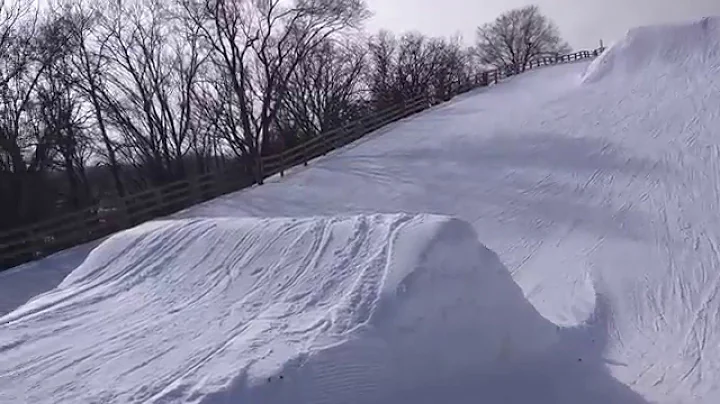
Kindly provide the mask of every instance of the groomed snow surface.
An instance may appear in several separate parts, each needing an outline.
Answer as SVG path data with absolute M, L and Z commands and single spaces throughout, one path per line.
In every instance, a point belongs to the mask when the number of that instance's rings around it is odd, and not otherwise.
M 711 18 L 685 24 L 637 28 L 594 61 L 537 69 L 492 88 L 477 91 L 385 129 L 378 134 L 259 187 L 223 197 L 161 221 L 155 221 L 0 275 L 0 403 L 492 403 L 720 403 L 720 18 Z

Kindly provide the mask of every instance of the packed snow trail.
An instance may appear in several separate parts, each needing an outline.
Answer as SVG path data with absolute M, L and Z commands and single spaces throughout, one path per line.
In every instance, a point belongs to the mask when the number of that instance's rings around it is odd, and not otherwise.
M 640 400 L 630 389 L 650 403 L 720 403 L 720 256 L 720 177 L 720 19 L 713 18 L 689 23 L 635 29 L 594 62 L 556 66 L 525 73 L 495 87 L 475 92 L 389 127 L 355 145 L 313 162 L 309 168 L 298 168 L 287 177 L 189 209 L 176 218 L 217 217 L 303 217 L 404 212 L 442 214 L 472 223 L 480 241 L 496 254 L 542 318 L 526 313 L 517 324 L 502 308 L 497 312 L 511 324 L 560 325 L 556 342 L 545 347 L 538 356 L 526 355 L 528 365 L 498 372 L 506 377 L 501 384 L 490 377 L 473 377 L 474 384 L 501 387 L 510 394 L 527 387 L 529 395 L 498 402 L 524 402 L 541 397 L 545 402 L 574 404 L 580 402 L 634 403 Z M 53 329 L 52 320 L 42 326 L 27 318 L 26 334 L 0 327 L 0 338 L 8 341 L 0 355 L 0 366 L 24 348 L 29 372 L 48 363 L 33 361 L 53 350 L 38 329 Z M 21 270 L 0 275 L 0 287 L 21 289 L 29 271 L 54 269 L 58 260 L 82 262 L 86 254 L 82 251 L 33 263 Z M 0 394 L 18 394 L 5 369 L 0 374 Z M 86 384 L 69 384 L 57 392 L 81 393 L 91 391 Z M 576 365 L 581 358 L 585 372 L 576 371 L 559 346 L 569 347 Z M 579 385 L 590 385 L 609 396 L 601 398 L 577 391 Z M 112 384 L 119 391 L 134 391 L 135 385 L 127 381 Z M 282 392 L 266 385 L 267 389 L 240 389 L 262 395 Z M 38 304 L 33 302 L 6 318 L 15 318 Z M 584 326 L 600 312 L 601 326 Z M 75 355 L 80 366 L 101 366 Z M 446 394 L 445 401 L 457 402 L 467 397 Z M 539 374 L 556 381 L 566 378 L 566 383 L 544 383 Z M 130 368 L 144 364 L 136 358 L 123 364 Z M 95 383 L 91 372 L 82 377 L 82 383 Z M 5 308 L 23 304 L 19 301 L 2 303 Z M 531 347 L 535 335 L 528 332 L 527 339 Z M 210 326 L 199 321 L 192 329 Z M 131 351 L 140 338 L 124 348 Z M 36 337 L 31 344 L 21 336 Z M 347 341 L 374 341 L 361 337 Z M 152 377 L 147 383 L 163 384 Z

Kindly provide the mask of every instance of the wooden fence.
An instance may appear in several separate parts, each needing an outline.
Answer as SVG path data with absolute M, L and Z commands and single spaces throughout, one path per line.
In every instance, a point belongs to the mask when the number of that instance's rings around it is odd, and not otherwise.
M 147 221 L 169 215 L 199 203 L 254 185 L 256 181 L 245 175 L 238 175 L 242 169 L 238 164 L 221 171 L 209 173 L 117 199 L 111 208 L 95 206 L 20 228 L 0 232 L 0 271 L 27 262 L 44 257 L 59 251 L 104 237 Z M 372 114 L 349 124 L 314 137 L 303 143 L 279 153 L 261 158 L 259 184 L 265 178 L 279 174 L 283 176 L 288 168 L 304 164 L 315 158 L 353 142 L 386 125 L 422 111 L 458 95 L 479 87 L 488 86 L 516 73 L 510 69 L 500 69 L 480 73 L 467 83 L 452 83 L 444 99 L 428 95 L 422 95 L 387 109 Z M 558 57 L 548 57 L 537 59 L 520 70 L 524 71 L 542 66 L 576 61 L 597 56 L 604 50 L 598 49 L 591 51 L 582 51 Z

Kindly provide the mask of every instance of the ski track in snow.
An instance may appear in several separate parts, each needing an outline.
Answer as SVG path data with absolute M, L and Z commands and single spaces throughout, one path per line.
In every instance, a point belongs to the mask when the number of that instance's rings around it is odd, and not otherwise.
M 163 235 L 162 243 L 147 251 L 147 256 L 123 256 L 124 249 L 84 263 L 98 268 L 119 263 L 140 272 L 117 274 L 130 290 L 141 290 L 150 271 L 160 271 L 163 261 L 184 257 L 182 249 L 204 236 L 216 251 L 197 251 L 198 264 L 204 254 L 224 261 L 208 264 L 219 269 L 214 277 L 201 277 L 191 282 L 210 295 L 197 295 L 194 288 L 142 293 L 143 302 L 120 302 L 121 292 L 110 286 L 120 281 L 99 269 L 86 274 L 78 270 L 52 292 L 0 319 L 0 402 L 6 389 L 16 393 L 13 371 L 32 379 L 67 363 L 68 352 L 51 335 L 65 329 L 102 333 L 97 349 L 72 353 L 83 384 L 53 385 L 52 395 L 112 390 L 91 376 L 99 370 L 88 357 L 127 367 L 127 389 L 106 398 L 136 402 L 155 397 L 191 401 L 194 396 L 180 387 L 227 392 L 219 381 L 227 364 L 243 382 L 225 381 L 232 386 L 247 386 L 248 369 L 278 370 L 267 362 L 293 368 L 284 370 L 297 385 L 279 392 L 267 386 L 251 391 L 260 402 L 284 402 L 281 394 L 312 394 L 302 389 L 301 381 L 322 387 L 320 396 L 301 396 L 322 403 L 365 390 L 367 397 L 384 393 L 370 373 L 386 375 L 385 359 L 391 354 L 375 345 L 376 336 L 351 340 L 322 353 L 302 373 L 286 363 L 308 352 L 313 337 L 332 338 L 322 344 L 335 347 L 338 335 L 365 335 L 362 326 L 349 334 L 345 328 L 367 323 L 378 306 L 353 306 L 353 311 L 327 321 L 327 310 L 318 308 L 328 290 L 364 290 L 363 285 L 379 285 L 373 278 L 383 271 L 315 279 L 312 270 L 321 260 L 330 268 L 327 245 L 354 251 L 339 270 L 369 261 L 370 256 L 355 253 L 369 242 L 379 261 L 394 255 L 385 250 L 392 231 L 382 219 L 383 226 L 356 219 L 370 227 L 335 240 L 326 219 L 304 222 L 304 217 L 385 213 L 438 214 L 472 223 L 478 238 L 499 257 L 538 315 L 525 314 L 528 324 L 563 326 L 559 337 L 545 330 L 538 333 L 550 340 L 556 337 L 571 354 L 566 356 L 558 343 L 543 345 L 548 350 L 518 368 L 469 383 L 484 387 L 500 402 L 523 402 L 540 397 L 556 403 L 597 402 L 643 403 L 639 396 L 607 387 L 613 393 L 602 400 L 572 386 L 591 380 L 605 388 L 604 369 L 650 403 L 714 403 L 720 400 L 720 20 L 716 18 L 685 25 L 648 27 L 632 31 L 592 64 L 583 62 L 530 71 L 491 88 L 464 95 L 295 170 L 285 179 L 273 178 L 266 185 L 222 197 L 173 216 L 179 218 L 290 217 L 306 223 L 305 237 L 288 236 L 297 230 L 286 221 L 275 222 L 279 228 L 271 232 L 266 221 L 241 222 L 257 231 L 225 237 L 207 228 L 208 221 L 183 222 L 180 233 Z M 0 310 L 9 313 L 31 295 L 53 288 L 52 281 L 36 286 L 30 273 L 52 273 L 57 267 L 57 281 L 87 257 L 87 250 L 55 256 L 0 276 Z M 279 264 L 254 274 L 221 274 L 221 268 L 245 268 L 255 257 L 279 256 L 281 262 L 292 250 L 308 253 L 291 258 L 300 263 L 291 276 L 275 289 L 268 280 L 286 275 Z M 161 331 L 176 343 L 167 345 L 169 352 L 145 352 L 146 364 L 126 353 L 141 336 Z M 200 310 L 202 302 L 212 302 L 234 324 L 193 323 L 193 316 L 174 323 L 173 311 Z M 129 324 L 111 316 L 129 316 L 147 304 L 167 309 L 167 319 Z M 564 362 L 580 352 L 592 363 L 591 378 Z M 275 357 L 252 344 L 283 336 Z M 103 324 L 83 324 L 83 318 L 97 318 L 97 309 L 128 306 L 111 312 Z M 331 377 L 337 363 L 358 359 L 360 351 L 370 359 Z M 217 327 L 223 338 L 193 339 L 203 327 Z M 236 275 L 239 303 L 221 292 Z M 603 327 L 588 327 L 583 323 L 601 310 Z M 567 383 L 535 379 L 539 372 L 567 378 Z M 230 349 L 240 350 L 236 364 L 217 352 Z M 204 386 L 194 378 L 201 370 L 217 385 Z M 500 328 L 519 329 L 532 342 L 533 336 L 517 323 L 503 323 Z M 522 386 L 529 391 L 528 396 L 510 396 Z M 410 372 L 406 384 L 426 377 Z M 260 278 L 269 286 L 255 290 L 252 286 Z M 100 285 L 83 289 L 75 281 Z M 2 363 L 23 364 L 12 371 Z M 357 282 L 342 288 L 333 282 Z M 136 386 L 149 386 L 126 397 Z M 415 398 L 434 397 L 427 390 Z M 549 394 L 540 384 L 558 389 Z M 284 292 L 298 293 L 296 301 Z

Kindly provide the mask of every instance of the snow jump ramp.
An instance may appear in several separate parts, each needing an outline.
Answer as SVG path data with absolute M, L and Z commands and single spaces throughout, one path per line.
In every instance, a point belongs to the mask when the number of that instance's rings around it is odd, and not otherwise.
M 104 242 L 56 289 L 38 297 L 0 319 L 0 402 L 66 403 L 91 402 L 118 403 L 414 403 L 528 402 L 543 398 L 555 403 L 637 403 L 640 399 L 605 373 L 602 352 L 610 320 L 601 303 L 585 326 L 563 330 L 540 316 L 525 298 L 495 254 L 480 244 L 472 227 L 463 221 L 441 216 L 401 214 L 299 219 L 202 219 L 152 222 L 120 233 Z
M 720 17 L 707 17 L 692 22 L 647 26 L 631 29 L 624 38 L 611 46 L 590 65 L 582 80 L 586 83 L 592 83 L 610 79 L 618 80 L 633 80 L 644 77 L 651 80 L 681 78 L 686 75 L 709 74 L 720 74 Z

